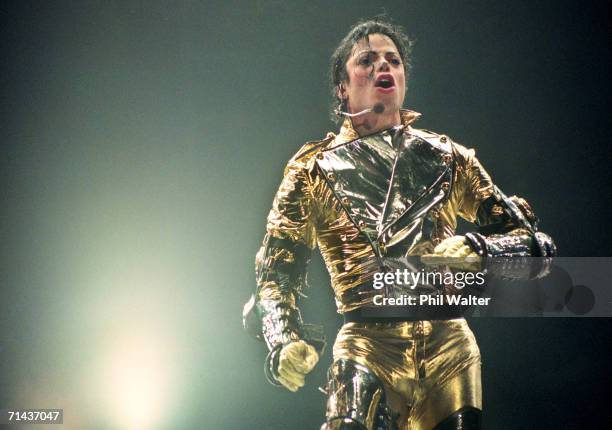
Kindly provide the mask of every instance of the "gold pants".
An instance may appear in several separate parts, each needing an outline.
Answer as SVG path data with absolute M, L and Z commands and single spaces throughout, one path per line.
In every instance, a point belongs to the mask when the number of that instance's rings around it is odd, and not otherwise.
M 473 334 L 464 319 L 380 323 L 345 323 L 339 332 L 333 350 L 334 360 L 342 359 L 351 360 L 367 367 L 383 381 L 387 394 L 387 400 L 392 409 L 400 413 L 399 428 L 405 430 L 431 430 L 440 422 L 459 409 L 469 406 L 482 409 L 480 352 Z

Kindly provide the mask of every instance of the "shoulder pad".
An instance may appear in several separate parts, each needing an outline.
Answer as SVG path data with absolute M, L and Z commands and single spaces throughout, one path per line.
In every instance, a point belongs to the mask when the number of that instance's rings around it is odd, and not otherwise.
M 333 132 L 329 132 L 324 139 L 320 140 L 310 141 L 306 142 L 295 155 L 292 159 L 297 160 L 302 159 L 313 154 L 318 150 L 322 149 L 324 147 L 336 137 Z

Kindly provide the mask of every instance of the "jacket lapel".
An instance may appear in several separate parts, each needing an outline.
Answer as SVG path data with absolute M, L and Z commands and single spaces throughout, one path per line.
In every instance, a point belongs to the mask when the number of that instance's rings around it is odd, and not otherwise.
M 411 238 L 410 242 L 418 240 L 422 222 L 429 210 L 440 203 L 445 198 L 445 190 L 441 187 L 442 183 L 450 181 L 451 171 L 446 154 L 450 154 L 450 148 L 442 145 L 436 145 L 412 132 L 410 128 L 404 132 L 403 126 L 340 144 L 335 144 L 317 154 L 317 164 L 336 197 L 353 222 L 373 241 L 382 242 L 388 247 Z

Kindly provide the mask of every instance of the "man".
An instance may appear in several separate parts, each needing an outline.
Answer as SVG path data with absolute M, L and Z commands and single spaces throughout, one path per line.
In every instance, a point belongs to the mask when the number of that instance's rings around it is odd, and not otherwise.
M 338 309 L 346 318 L 333 347 L 334 361 L 329 371 L 327 417 L 321 429 L 479 429 L 481 409 L 480 352 L 466 321 L 451 308 L 431 316 L 416 308 L 398 320 L 368 316 L 362 311 L 371 307 L 377 291 L 371 287 L 375 274 L 411 269 L 406 258 L 423 255 L 484 260 L 502 256 L 550 256 L 556 251 L 550 237 L 536 231 L 535 217 L 524 199 L 508 198 L 497 189 L 473 153 L 447 137 L 411 127 L 420 114 L 402 109 L 408 70 L 409 41 L 399 28 L 381 20 L 362 22 L 353 27 L 332 56 L 332 83 L 338 103 L 337 113 L 346 117 L 338 134 L 329 133 L 324 140 L 307 143 L 289 162 L 268 218 L 267 233 L 256 259 L 257 289 L 244 311 L 245 327 L 265 341 L 270 351 L 265 363 L 269 381 L 293 391 L 304 385 L 305 375 L 313 369 L 324 343 L 314 328 L 303 323 L 297 305 L 301 290 L 306 287 L 306 268 L 311 250 L 318 246 L 330 274 Z M 445 295 L 448 291 L 444 287 L 425 285 L 413 290 L 394 285 L 397 293 Z M 479 225 L 480 232 L 455 237 L 457 215 Z

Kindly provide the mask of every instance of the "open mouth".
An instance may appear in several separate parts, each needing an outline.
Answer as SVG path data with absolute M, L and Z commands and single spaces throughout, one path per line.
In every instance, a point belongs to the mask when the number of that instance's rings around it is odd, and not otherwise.
M 375 87 L 383 89 L 390 89 L 394 87 L 395 85 L 393 76 L 389 74 L 380 74 L 377 78 L 374 84 Z

